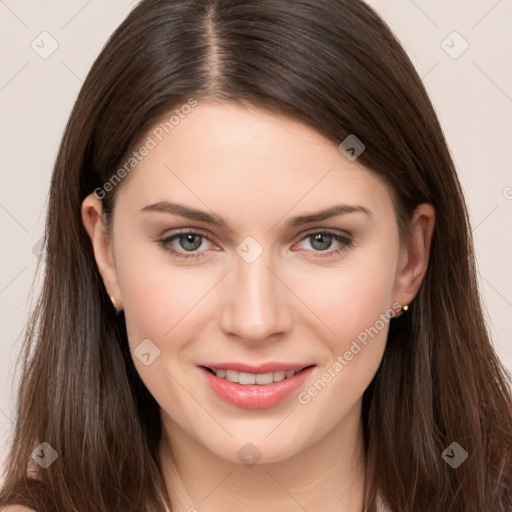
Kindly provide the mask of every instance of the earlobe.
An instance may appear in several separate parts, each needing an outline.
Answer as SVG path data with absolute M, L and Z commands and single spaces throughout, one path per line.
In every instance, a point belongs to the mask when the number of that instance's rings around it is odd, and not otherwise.
M 435 222 L 435 211 L 432 205 L 424 203 L 418 206 L 412 216 L 408 230 L 402 246 L 396 275 L 394 296 L 396 301 L 403 305 L 409 305 L 416 295 L 427 270 Z
M 101 200 L 97 198 L 94 194 L 91 194 L 84 199 L 81 210 L 83 223 L 91 242 L 96 263 L 103 280 L 106 290 L 116 310 L 122 309 L 121 302 L 121 298 L 116 269 L 114 263 L 111 239 L 110 235 L 106 231 L 103 219 L 103 209 Z

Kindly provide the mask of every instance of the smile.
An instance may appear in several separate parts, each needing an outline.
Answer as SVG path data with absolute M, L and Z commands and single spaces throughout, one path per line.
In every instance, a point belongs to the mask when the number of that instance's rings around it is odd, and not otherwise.
M 296 370 L 282 371 L 277 371 L 266 373 L 253 374 L 255 373 L 238 372 L 233 370 L 217 369 L 219 370 L 211 370 L 217 377 L 225 379 L 230 382 L 237 383 L 244 385 L 252 385 L 250 384 L 265 385 L 275 382 L 279 382 L 294 376 L 297 372 Z
M 268 364 L 264 371 L 259 370 L 258 372 L 243 371 L 222 367 L 224 365 L 217 365 L 220 367 L 199 366 L 210 388 L 218 397 L 235 406 L 245 408 L 265 408 L 274 406 L 281 402 L 299 388 L 311 373 L 315 365 L 297 365 L 293 368 L 286 369 L 280 368 L 270 372 Z M 245 366 L 232 364 L 227 366 Z M 279 365 L 282 366 L 294 366 L 292 365 Z

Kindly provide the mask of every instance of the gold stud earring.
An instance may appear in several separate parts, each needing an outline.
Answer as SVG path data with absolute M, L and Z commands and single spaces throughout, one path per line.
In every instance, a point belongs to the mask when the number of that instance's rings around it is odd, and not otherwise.
M 117 307 L 116 302 L 113 296 L 110 296 L 110 300 L 113 306 L 116 310 L 117 312 Z
M 408 310 L 409 306 L 410 305 L 403 305 L 402 308 L 403 311 L 406 312 Z

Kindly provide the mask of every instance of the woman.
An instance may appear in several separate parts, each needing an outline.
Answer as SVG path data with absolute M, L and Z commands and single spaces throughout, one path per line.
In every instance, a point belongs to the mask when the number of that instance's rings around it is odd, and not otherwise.
M 115 32 L 90 70 L 71 115 L 53 171 L 46 233 L 46 271 L 42 294 L 27 332 L 16 429 L 0 499 L 6 510 L 69 511 L 293 511 L 509 511 L 512 506 L 512 406 L 506 372 L 491 346 L 479 300 L 467 212 L 452 161 L 431 103 L 409 59 L 382 20 L 364 2 L 349 0 L 293 1 L 143 0 Z

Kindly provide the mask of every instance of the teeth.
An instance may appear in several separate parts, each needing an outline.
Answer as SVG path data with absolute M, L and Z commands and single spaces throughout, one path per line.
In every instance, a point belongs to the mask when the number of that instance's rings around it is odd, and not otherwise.
M 255 376 L 255 380 L 256 384 L 263 385 L 270 384 L 273 382 L 274 378 L 273 372 L 269 372 L 271 373 L 262 374 L 258 374 Z
M 234 383 L 238 383 L 239 381 L 239 377 L 240 373 L 235 371 L 230 370 L 226 370 L 226 380 L 227 380 Z
M 275 372 L 274 373 L 274 382 L 279 381 L 281 381 L 285 379 L 285 371 L 277 371 Z
M 297 373 L 295 370 L 270 372 L 263 374 L 255 374 L 244 372 L 239 372 L 231 370 L 218 369 L 214 371 L 217 377 L 226 379 L 231 382 L 246 385 L 256 384 L 261 385 L 266 385 L 274 382 L 278 382 L 291 377 Z
M 242 372 L 239 373 L 238 383 L 243 384 L 255 384 L 256 382 L 256 376 L 257 375 L 248 373 Z

